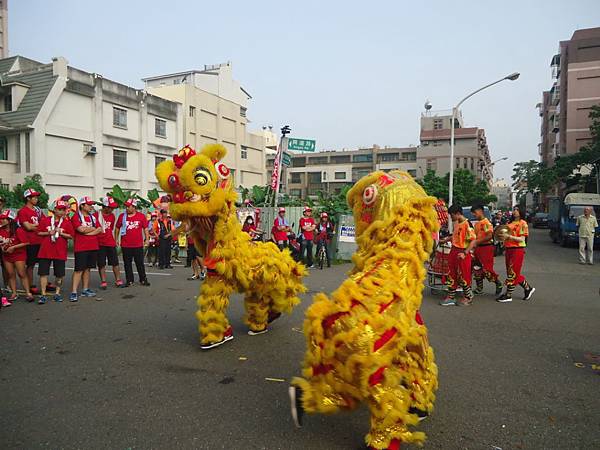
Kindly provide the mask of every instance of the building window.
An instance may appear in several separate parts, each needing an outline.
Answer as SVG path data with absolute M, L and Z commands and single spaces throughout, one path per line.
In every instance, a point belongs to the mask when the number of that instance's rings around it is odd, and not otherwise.
M 295 184 L 299 184 L 302 182 L 301 179 L 301 173 L 297 172 L 292 172 L 291 174 L 291 178 L 290 182 Z
M 155 134 L 156 136 L 166 138 L 166 120 L 155 118 Z
M 390 153 L 388 154 L 383 154 L 379 155 L 379 162 L 389 162 L 398 161 L 399 159 L 399 154 L 397 153 Z
M 246 107 L 240 106 L 240 116 L 242 117 L 246 117 L 247 115 L 247 109 Z
M 402 160 L 405 161 L 416 161 L 416 152 L 404 152 L 406 153 L 402 153 Z
M 308 164 L 311 165 L 319 165 L 326 164 L 328 163 L 328 159 L 327 156 L 322 156 L 324 157 L 314 157 L 308 158 Z
M 30 134 L 29 132 L 25 134 L 25 165 L 26 163 L 25 171 L 26 173 L 30 173 L 31 169 L 31 157 L 30 138 Z
M 436 140 L 437 141 L 433 141 L 433 146 L 440 146 L 441 144 L 441 142 Z
M 324 172 L 322 174 L 322 180 L 325 181 L 327 180 L 327 174 L 328 173 Z
M 113 126 L 116 127 L 123 128 L 127 128 L 127 110 L 121 108 L 115 107 L 113 107 Z
M 337 180 L 345 180 L 346 178 L 346 173 L 344 172 L 335 172 L 334 175 L 334 179 Z
M 113 168 L 118 169 L 127 169 L 127 152 L 123 150 L 113 149 Z
M 429 146 L 429 141 L 423 141 L 422 144 L 424 146 Z
M 4 161 L 8 160 L 8 147 L 7 138 L 3 136 L 1 137 L 0 138 L 0 160 L 4 160 Z
M 357 163 L 364 162 L 372 162 L 373 160 L 372 154 L 365 154 L 361 155 L 353 155 L 353 162 Z
M 460 158 L 456 158 L 456 169 L 459 169 L 460 167 Z
M 292 157 L 292 167 L 305 167 L 306 165 L 306 158 L 304 157 Z
M 414 178 L 416 178 L 416 169 L 409 169 L 407 172 Z
M 189 106 L 189 117 L 194 117 L 195 115 L 195 110 L 196 110 L 195 106 Z
M 10 189 L 10 187 L 8 183 L 2 183 L 0 179 L 0 189 L 5 191 L 9 191 Z
M 13 95 L 9 94 L 4 97 L 4 112 L 7 112 L 12 111 L 12 96 Z
M 166 157 L 159 156 L 155 156 L 155 167 L 166 160 Z
M 436 171 L 437 166 L 436 164 L 436 160 L 434 159 L 428 159 L 426 162 L 426 170 L 429 171 Z
M 433 128 L 434 130 L 438 130 L 443 128 L 443 119 L 434 119 L 433 122 Z
M 339 164 L 342 163 L 350 163 L 351 161 L 351 156 L 349 155 L 337 155 L 335 156 L 331 156 L 330 158 L 330 162 Z
M 352 179 L 353 181 L 357 181 L 363 177 L 369 175 L 370 171 L 369 169 L 353 169 L 352 174 Z
M 248 158 L 248 154 L 247 147 L 243 146 L 241 148 L 241 159 L 246 159 Z
M 300 198 L 302 195 L 302 189 L 290 189 L 290 196 Z
M 463 168 L 466 169 L 467 169 L 468 165 L 468 158 L 463 158 Z
M 309 183 L 315 184 L 316 183 L 321 183 L 321 173 L 319 172 L 311 172 L 309 173 L 308 174 L 308 179 Z
M 472 157 L 470 161 L 471 165 L 471 170 L 474 170 L 474 160 Z
M 17 134 L 16 137 L 15 155 L 16 165 L 16 173 L 21 173 L 21 143 L 20 134 Z

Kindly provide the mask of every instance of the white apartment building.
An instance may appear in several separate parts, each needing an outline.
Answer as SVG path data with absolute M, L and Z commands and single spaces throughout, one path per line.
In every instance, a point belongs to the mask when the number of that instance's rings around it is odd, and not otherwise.
M 510 209 L 513 204 L 513 191 L 510 184 L 503 178 L 497 179 L 492 183 L 491 193 L 497 197 L 497 201 L 494 203 L 495 209 Z
M 49 65 L 18 56 L 0 60 L 0 182 L 8 188 L 22 182 L 25 176 L 35 174 L 42 176 L 51 200 L 63 194 L 71 194 L 77 197 L 87 195 L 97 198 L 105 194 L 115 184 L 138 191 L 143 196 L 147 191 L 158 186 L 154 176 L 155 165 L 173 154 L 182 146 L 183 126 L 181 105 L 104 78 L 98 74 L 86 72 L 69 66 L 63 57 L 54 58 Z
M 273 134 L 265 131 L 250 132 L 246 129 L 249 122 L 247 115 L 248 101 L 253 97 L 233 78 L 231 62 L 217 65 L 205 66 L 204 70 L 193 70 L 144 78 L 146 92 L 182 104 L 184 113 L 183 128 L 184 143 L 197 149 L 208 143 L 220 143 L 226 147 L 228 152 L 224 161 L 232 171 L 235 186 L 249 187 L 266 184 L 265 169 L 265 156 L 267 144 L 272 146 Z

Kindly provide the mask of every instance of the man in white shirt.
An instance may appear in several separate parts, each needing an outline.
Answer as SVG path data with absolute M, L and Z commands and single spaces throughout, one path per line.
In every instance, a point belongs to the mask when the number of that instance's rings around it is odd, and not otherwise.
M 579 264 L 593 264 L 593 251 L 595 231 L 598 226 L 597 218 L 592 214 L 592 207 L 584 207 L 584 214 L 577 218 L 577 224 L 579 236 Z

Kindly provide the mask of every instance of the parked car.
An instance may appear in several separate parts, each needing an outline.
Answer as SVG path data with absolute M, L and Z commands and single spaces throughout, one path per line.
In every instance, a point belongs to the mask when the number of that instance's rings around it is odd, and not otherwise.
M 471 211 L 471 206 L 467 206 L 462 208 L 463 212 L 463 214 L 465 217 L 471 224 L 473 227 L 479 221 L 477 220 L 476 220 L 474 215 Z M 491 222 L 492 217 L 491 213 L 488 207 L 484 205 L 484 216 L 490 220 Z
M 532 219 L 532 224 L 533 228 L 548 228 L 549 215 L 546 213 L 541 213 L 541 212 L 535 214 Z

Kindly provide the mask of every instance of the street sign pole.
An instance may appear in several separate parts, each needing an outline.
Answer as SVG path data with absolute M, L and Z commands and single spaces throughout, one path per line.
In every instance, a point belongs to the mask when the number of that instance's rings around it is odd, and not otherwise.
M 279 159 L 278 165 L 279 169 L 278 178 L 276 186 L 275 193 L 274 191 L 275 199 L 274 206 L 277 207 L 278 205 L 278 197 L 279 189 L 281 185 L 282 175 L 284 169 L 282 164 L 283 158 L 284 153 L 287 149 L 288 138 L 284 135 L 282 135 L 280 142 L 281 149 L 279 153 Z

